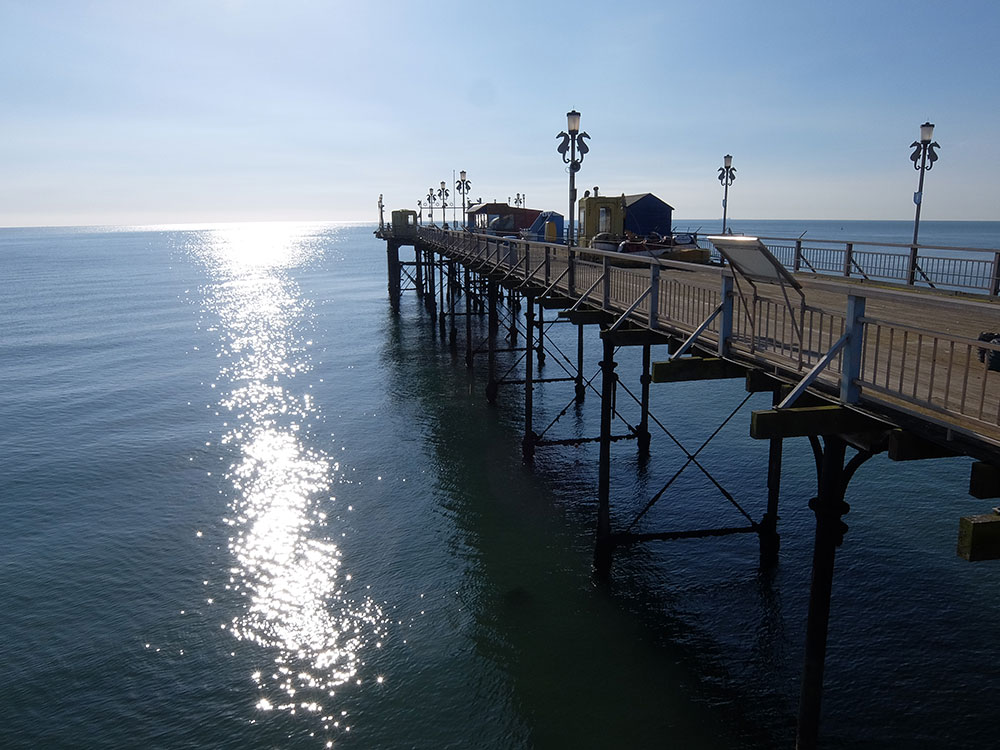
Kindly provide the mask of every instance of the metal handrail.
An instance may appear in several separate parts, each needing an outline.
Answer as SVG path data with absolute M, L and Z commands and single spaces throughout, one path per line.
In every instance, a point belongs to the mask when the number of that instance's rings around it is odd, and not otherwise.
M 613 269 L 617 279 L 605 308 L 620 315 L 641 300 L 657 298 L 662 315 L 650 318 L 648 328 L 674 334 L 698 330 L 698 347 L 712 351 L 728 342 L 725 357 L 777 369 L 791 380 L 800 381 L 827 355 L 825 365 L 814 384 L 834 391 L 846 383 L 858 392 L 846 401 L 880 414 L 905 413 L 1000 447 L 1000 380 L 987 376 L 995 357 L 982 354 L 1000 351 L 1000 346 L 972 338 L 987 319 L 997 320 L 994 330 L 1000 330 L 998 307 L 983 297 L 943 295 L 927 289 L 841 280 L 829 275 L 804 274 L 801 279 L 804 289 L 831 292 L 844 301 L 845 309 L 808 303 L 801 311 L 804 336 L 789 336 L 783 321 L 786 305 L 763 286 L 750 307 L 740 299 L 716 321 L 705 323 L 706 315 L 725 298 L 724 282 L 731 274 L 726 268 L 640 258 L 637 268 L 610 268 L 607 264 L 621 255 L 614 252 L 574 248 L 577 273 L 595 274 L 597 278 L 571 309 L 581 306 Z M 520 252 L 510 259 L 502 238 L 490 237 L 501 264 L 510 264 L 507 276 L 525 277 L 524 258 L 545 248 L 558 265 L 571 263 L 566 245 L 517 240 Z M 907 304 L 920 309 L 938 305 L 951 313 L 966 307 L 977 328 L 930 330 L 907 319 Z M 424 233 L 423 238 L 450 253 L 482 258 L 481 237 L 464 233 L 459 239 L 437 230 Z M 892 303 L 897 314 L 865 316 L 862 301 L 859 314 L 845 315 L 849 300 Z M 835 347 L 848 325 L 853 326 L 856 350 L 849 363 Z M 545 293 L 565 288 L 563 271 Z M 718 294 L 705 296 L 717 276 Z M 670 273 L 670 268 L 701 271 L 697 273 Z

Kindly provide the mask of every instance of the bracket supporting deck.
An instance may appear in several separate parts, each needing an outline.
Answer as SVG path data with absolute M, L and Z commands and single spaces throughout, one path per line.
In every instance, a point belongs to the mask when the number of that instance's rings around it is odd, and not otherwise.
M 752 438 L 763 439 L 872 432 L 880 432 L 886 430 L 886 425 L 863 414 L 837 405 L 797 407 L 756 411 L 752 412 L 750 434 Z
M 730 361 L 717 357 L 708 357 L 693 356 L 683 357 L 667 361 L 657 362 L 652 363 L 652 380 L 657 383 L 676 382 L 699 380 L 734 379 L 746 377 L 747 372 L 746 368 Z

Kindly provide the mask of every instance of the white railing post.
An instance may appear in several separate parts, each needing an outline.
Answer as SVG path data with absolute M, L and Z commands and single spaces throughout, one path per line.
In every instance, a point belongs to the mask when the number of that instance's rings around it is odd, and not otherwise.
M 733 330 L 733 319 L 734 301 L 733 297 L 734 285 L 734 277 L 725 273 L 721 279 L 722 283 L 721 288 L 721 315 L 719 325 L 718 354 L 722 358 L 728 356 Z
M 660 268 L 659 263 L 653 263 L 650 267 L 650 281 L 649 308 L 648 323 L 650 328 L 654 330 L 658 328 L 658 311 Z
M 857 382 L 861 376 L 861 366 L 864 338 L 864 324 L 863 319 L 865 312 L 866 298 L 855 295 L 849 295 L 847 302 L 847 309 L 845 319 L 845 334 L 847 338 L 841 362 L 840 399 L 842 403 L 858 403 L 860 396 L 860 388 Z
M 603 258 L 603 280 L 602 309 L 606 310 L 610 309 L 611 287 L 611 268 L 608 257 L 606 254 Z

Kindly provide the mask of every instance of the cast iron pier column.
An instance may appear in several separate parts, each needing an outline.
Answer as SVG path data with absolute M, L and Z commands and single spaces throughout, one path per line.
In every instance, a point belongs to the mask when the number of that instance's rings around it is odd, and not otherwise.
M 609 580 L 614 546 L 611 537 L 610 512 L 610 456 L 614 393 L 617 376 L 614 371 L 617 365 L 614 361 L 614 346 L 610 338 L 603 338 L 603 358 L 600 364 L 602 375 L 601 410 L 601 423 L 599 445 L 599 471 L 597 527 L 594 568 L 597 580 L 605 581 Z
M 528 461 L 532 460 L 535 449 L 535 436 L 533 430 L 533 366 L 534 362 L 533 349 L 533 331 L 535 326 L 534 315 L 534 299 L 530 294 L 527 298 L 526 313 L 525 386 L 525 421 L 524 436 L 522 442 L 522 452 L 524 459 Z
M 847 527 L 841 519 L 851 509 L 844 499 L 847 486 L 856 469 L 873 454 L 861 451 L 844 466 L 846 443 L 840 435 L 828 435 L 823 437 L 825 446 L 819 459 L 820 466 L 817 497 L 810 501 L 810 507 L 816 515 L 816 529 L 807 625 L 805 656 L 801 690 L 796 745 L 797 750 L 815 750 L 818 740 L 825 659 L 836 548 L 842 543 Z
M 647 344 L 643 345 L 642 356 L 641 397 L 641 413 L 637 436 L 638 450 L 641 456 L 648 456 L 651 438 L 648 427 L 651 376 L 650 372 L 651 346 Z
M 399 258 L 399 241 L 389 240 L 387 242 L 388 289 L 390 300 L 391 309 L 398 314 L 400 307 L 401 285 L 401 268 Z
M 466 335 L 466 367 L 471 370 L 473 366 L 472 316 L 472 298 L 470 282 L 470 271 L 468 265 L 464 265 L 464 272 L 465 299 Z
M 488 345 L 488 370 L 486 390 L 487 402 L 492 405 L 496 403 L 498 387 L 496 379 L 496 338 L 499 332 L 498 309 L 498 295 L 497 282 L 490 277 L 487 281 L 488 313 L 488 331 L 487 335 Z
M 777 529 L 783 447 L 783 440 L 779 437 L 774 437 L 769 440 L 769 450 L 767 480 L 768 494 L 767 509 L 760 523 L 758 532 L 760 560 L 761 565 L 772 567 L 777 564 L 780 545 L 780 539 Z M 780 403 L 783 397 L 783 393 L 780 387 L 775 387 L 773 392 L 772 403 L 775 407 Z

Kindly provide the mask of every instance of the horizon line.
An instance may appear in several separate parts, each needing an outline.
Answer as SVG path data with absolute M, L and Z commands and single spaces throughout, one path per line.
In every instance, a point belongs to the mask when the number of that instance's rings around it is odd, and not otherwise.
M 0 225 L 0 230 L 15 229 L 98 229 L 102 228 L 127 229 L 189 228 L 214 227 L 254 224 L 317 224 L 347 226 L 377 226 L 379 222 L 372 220 L 294 219 L 252 219 L 246 220 L 190 221 L 162 222 L 71 224 L 21 224 Z M 734 219 L 730 217 L 727 223 L 766 221 L 799 222 L 890 222 L 913 224 L 913 218 L 901 219 L 813 218 L 742 218 Z M 1000 219 L 922 219 L 920 224 L 939 223 L 1000 223 Z M 676 223 L 715 222 L 722 222 L 721 216 L 712 218 L 692 218 Z

